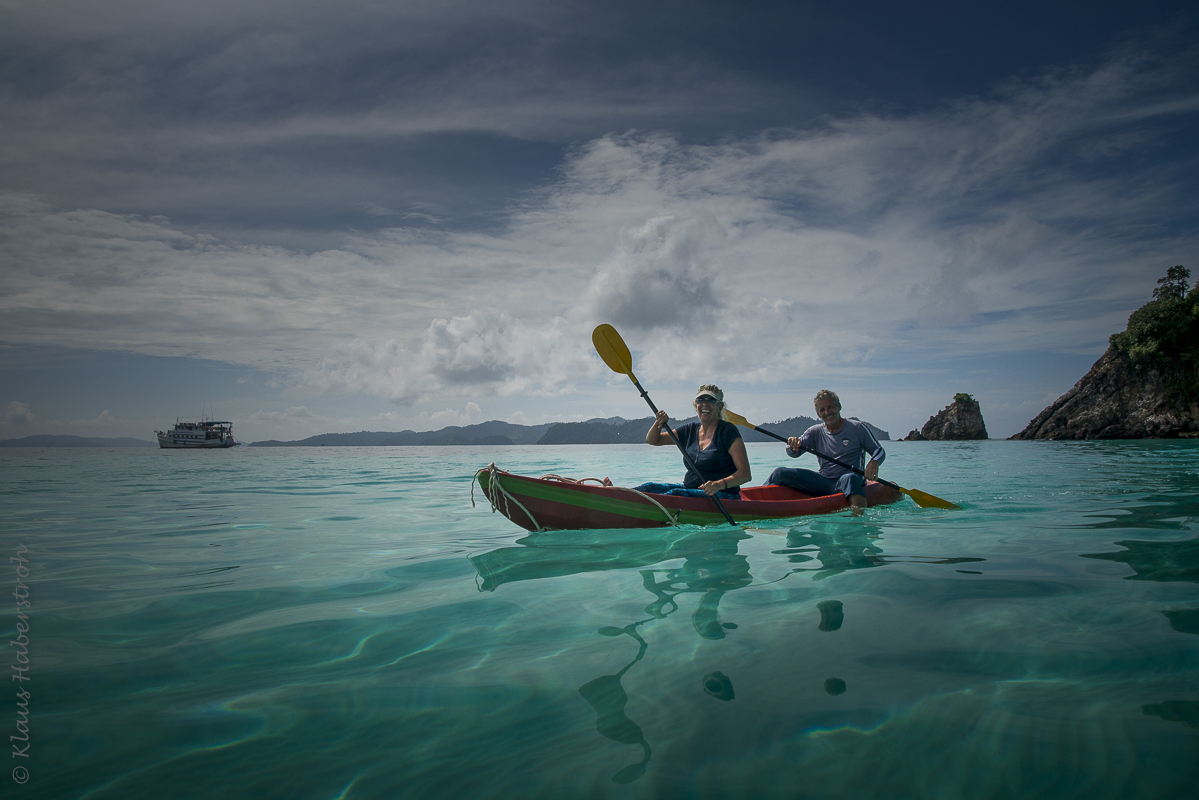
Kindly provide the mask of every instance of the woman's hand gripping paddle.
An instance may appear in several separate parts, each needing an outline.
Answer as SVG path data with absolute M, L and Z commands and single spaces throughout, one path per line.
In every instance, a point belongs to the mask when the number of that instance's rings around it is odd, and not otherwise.
M 922 491 L 906 489 L 894 483 L 881 479 L 877 479 L 879 483 L 889 486 L 909 496 L 921 507 L 932 507 L 950 510 L 960 510 L 960 506 Z M 766 435 L 783 442 L 787 443 L 787 438 L 749 423 L 744 417 L 724 408 L 721 413 L 723 419 L 734 424 L 756 430 Z M 810 452 L 819 457 L 850 470 L 865 477 L 865 473 L 859 469 L 836 459 L 822 454 L 816 451 L 800 447 L 801 452 Z
M 615 328 L 607 324 L 601 324 L 594 329 L 592 338 L 596 351 L 607 366 L 615 372 L 627 375 L 656 416 L 658 410 L 646 391 L 640 384 L 632 370 L 632 361 L 630 351 Z M 689 469 L 699 475 L 699 471 L 682 445 L 676 437 L 672 429 L 667 424 L 666 432 L 681 452 L 685 463 Z M 711 499 L 731 526 L 737 524 L 716 496 L 712 494 Z

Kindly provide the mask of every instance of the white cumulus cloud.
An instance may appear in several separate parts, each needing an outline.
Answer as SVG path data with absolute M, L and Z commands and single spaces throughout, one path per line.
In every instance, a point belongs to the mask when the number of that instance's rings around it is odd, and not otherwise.
M 33 422 L 34 416 L 27 404 L 19 401 L 11 401 L 8 406 L 4 414 L 3 420 L 3 424 L 20 425 L 27 424 Z

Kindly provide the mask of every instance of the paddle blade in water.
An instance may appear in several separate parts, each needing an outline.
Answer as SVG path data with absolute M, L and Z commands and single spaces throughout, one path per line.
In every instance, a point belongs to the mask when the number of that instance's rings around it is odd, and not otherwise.
M 631 353 L 620 335 L 613 326 L 606 324 L 600 324 L 594 329 L 592 337 L 595 349 L 607 366 L 615 372 L 626 374 L 632 374 L 632 366 Z
M 909 489 L 900 489 L 906 494 L 914 500 L 920 507 L 932 507 L 949 510 L 960 510 L 961 507 L 953 503 L 919 490 Z

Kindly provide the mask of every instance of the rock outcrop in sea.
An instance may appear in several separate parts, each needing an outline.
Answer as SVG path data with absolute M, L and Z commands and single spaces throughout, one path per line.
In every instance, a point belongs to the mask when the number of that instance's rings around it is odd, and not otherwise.
M 1009 438 L 1062 440 L 1172 438 L 1199 431 L 1199 403 L 1194 399 L 1187 402 L 1172 391 L 1163 375 L 1156 370 L 1140 373 L 1130 368 L 1125 359 L 1113 348 L 1109 348 L 1084 377 L 1030 422 L 1027 428 Z
M 957 393 L 951 404 L 928 420 L 920 430 L 912 430 L 903 441 L 976 440 L 988 438 L 979 402 L 967 393 Z
M 1131 314 L 1127 330 L 1110 336 L 1110 347 L 1083 378 L 1010 439 L 1040 439 L 1059 440 L 1169 438 L 1199 435 L 1199 285 L 1187 292 L 1190 271 L 1179 265 L 1170 269 L 1154 291 L 1154 299 Z

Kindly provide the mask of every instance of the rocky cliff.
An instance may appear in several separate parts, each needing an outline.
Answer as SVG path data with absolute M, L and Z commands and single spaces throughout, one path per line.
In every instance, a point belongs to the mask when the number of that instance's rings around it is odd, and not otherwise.
M 1199 284 L 1188 290 L 1190 271 L 1181 265 L 1175 265 L 1159 281 L 1152 300 L 1131 314 L 1126 330 L 1109 337 L 1110 347 L 1079 382 L 1031 421 L 1025 429 L 1011 439 L 1064 439 L 1169 438 L 1199 435 Z
M 969 394 L 958 393 L 951 404 L 928 420 L 920 430 L 913 430 L 903 439 L 907 441 L 948 440 L 976 440 L 988 438 L 979 402 Z
M 1171 438 L 1199 431 L 1199 402 L 1184 400 L 1156 369 L 1143 372 L 1131 369 L 1124 357 L 1110 347 L 1085 376 L 1011 439 L 1047 439 L 1058 440 L 1138 438 Z

